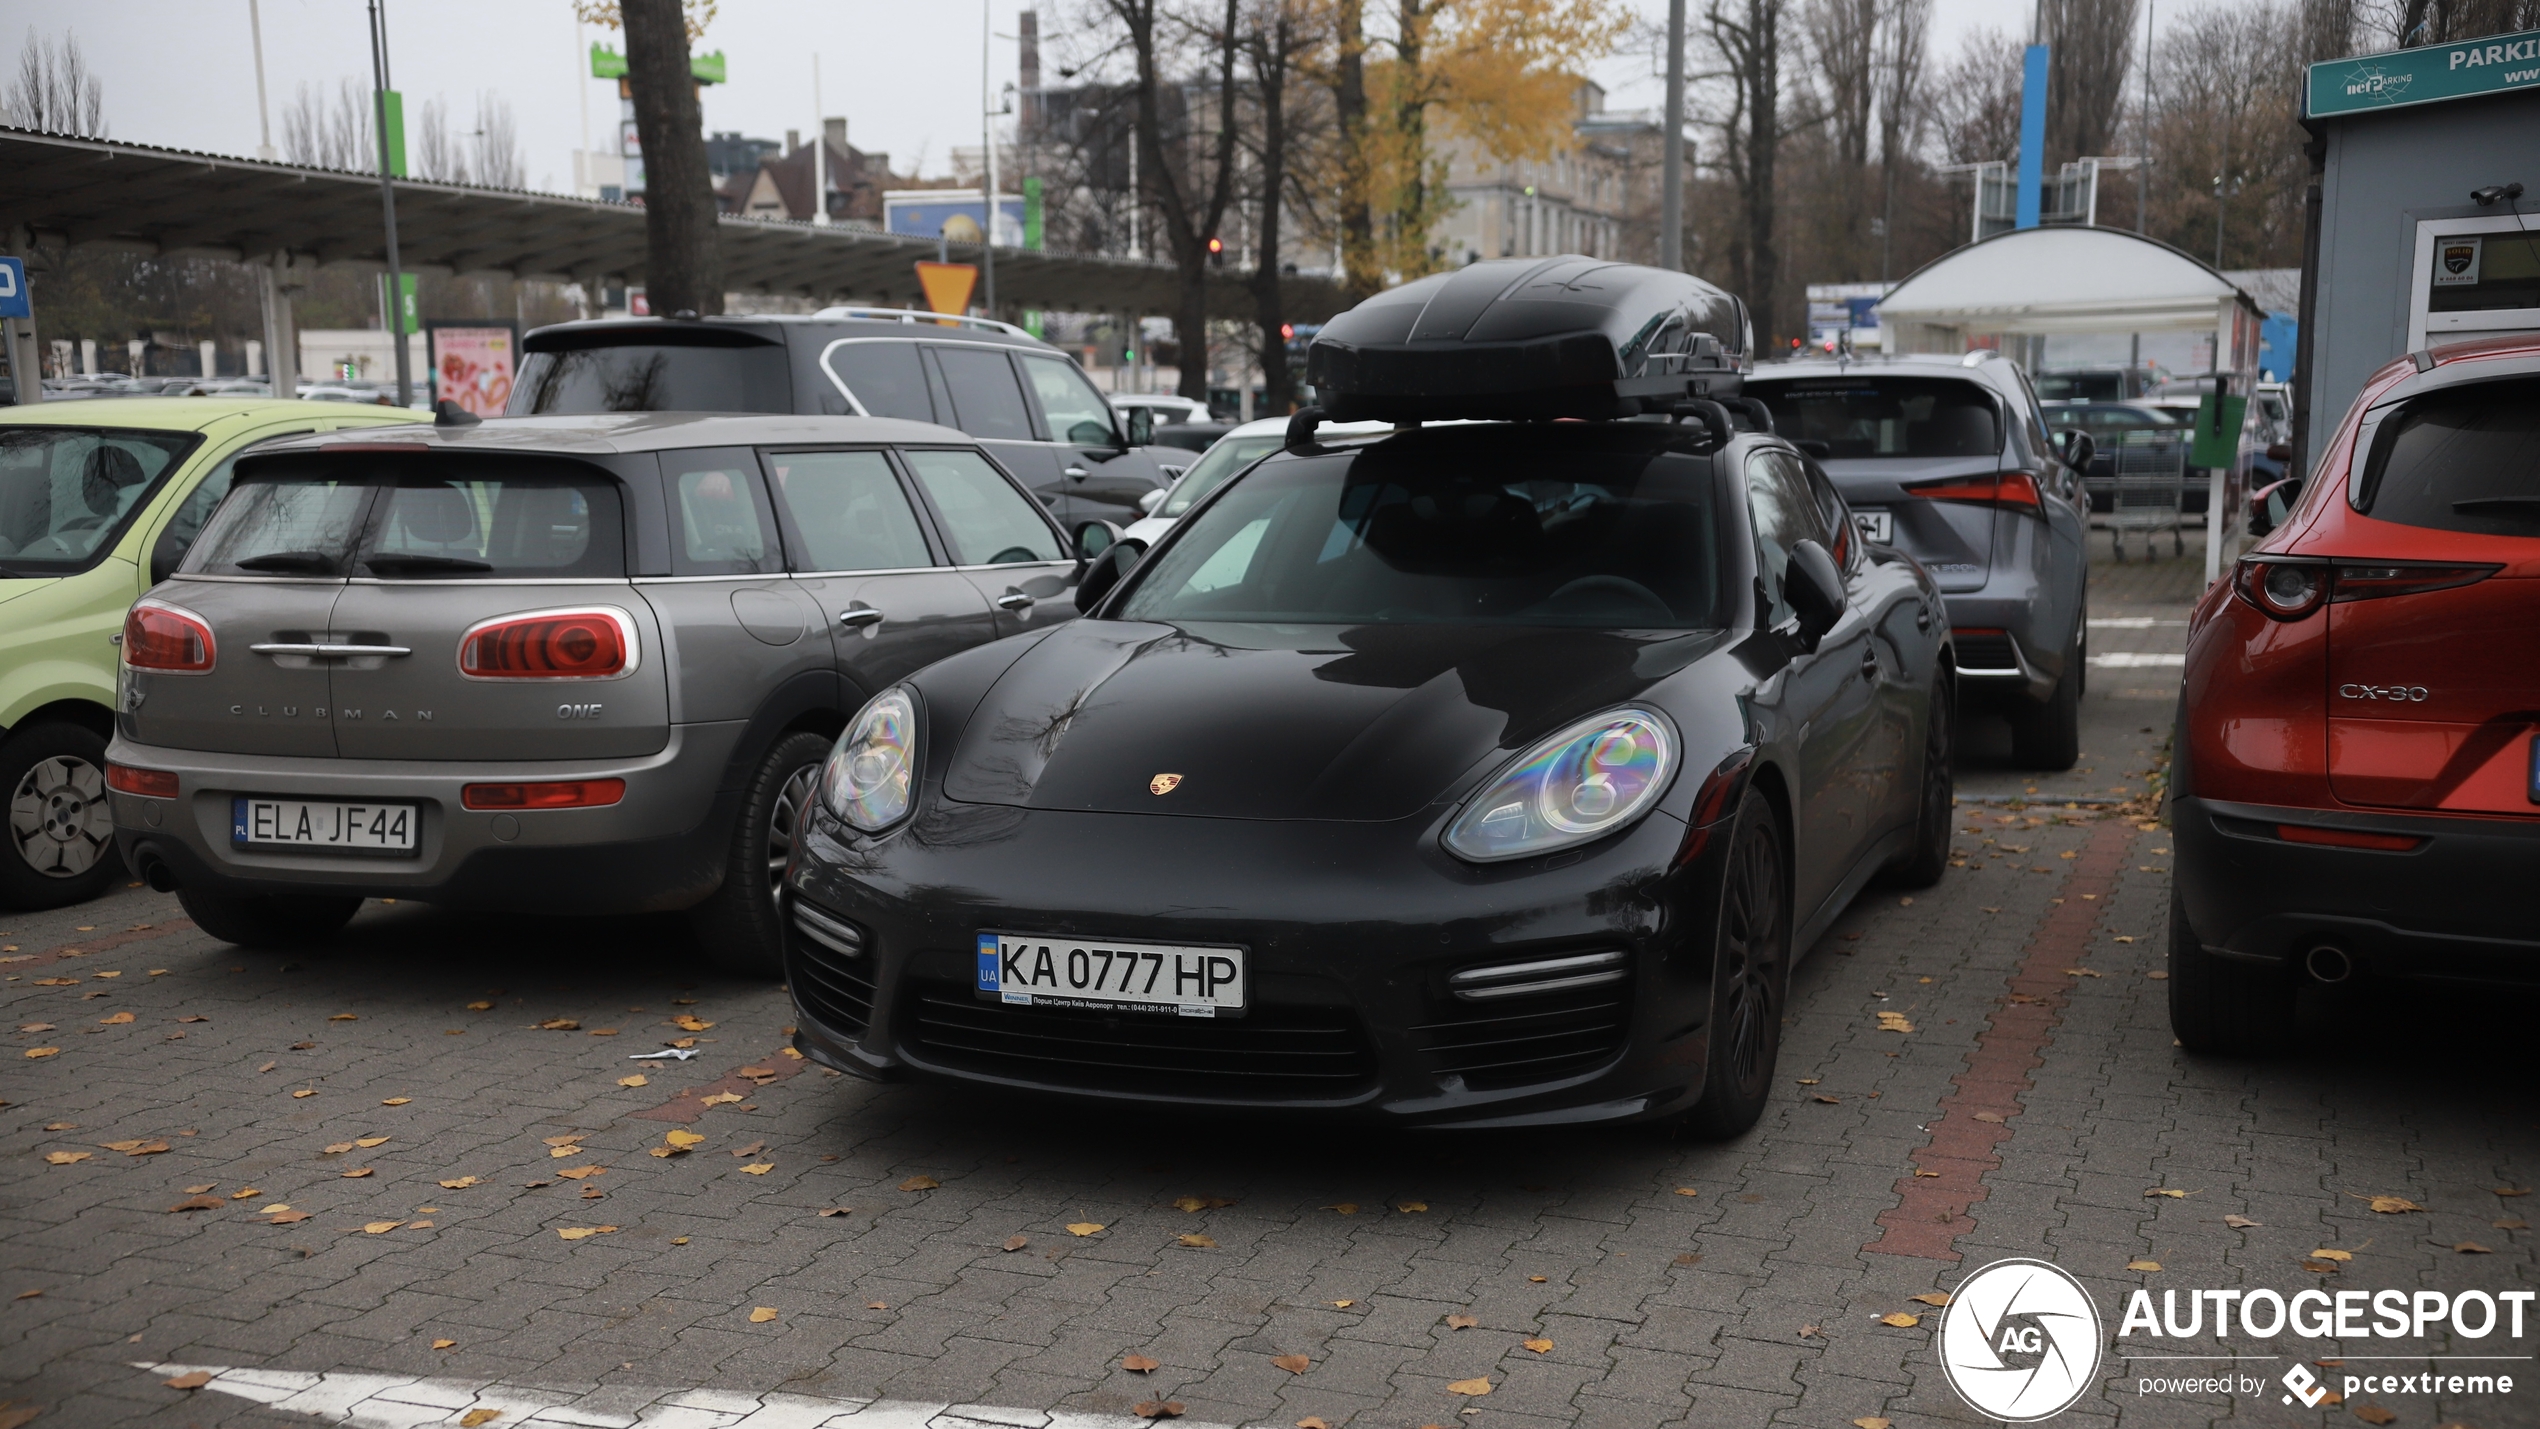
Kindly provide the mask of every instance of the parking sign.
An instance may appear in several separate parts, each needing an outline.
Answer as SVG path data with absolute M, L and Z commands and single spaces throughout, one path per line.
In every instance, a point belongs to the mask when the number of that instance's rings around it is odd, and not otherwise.
M 31 298 L 27 289 L 23 260 L 9 257 L 0 257 L 0 318 L 32 318 Z

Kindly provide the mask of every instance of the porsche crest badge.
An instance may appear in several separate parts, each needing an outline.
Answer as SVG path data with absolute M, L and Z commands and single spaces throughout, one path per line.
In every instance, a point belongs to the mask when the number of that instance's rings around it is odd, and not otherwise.
M 1168 794 L 1178 787 L 1183 780 L 1183 774 L 1166 772 L 1154 775 L 1150 780 L 1148 787 L 1151 794 L 1159 796 Z

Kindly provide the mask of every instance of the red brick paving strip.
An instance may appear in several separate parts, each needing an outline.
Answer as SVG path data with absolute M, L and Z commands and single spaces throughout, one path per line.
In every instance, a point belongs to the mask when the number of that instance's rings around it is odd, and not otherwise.
M 1862 1248 L 1867 1252 L 1958 1262 L 1954 1240 L 1975 1227 L 1967 1209 L 1990 1196 L 1984 1178 L 2001 1165 L 1995 1148 L 2009 1137 L 2049 1035 L 2058 1024 L 2073 980 L 2062 972 L 2087 957 L 2136 829 L 2121 820 L 2101 822 L 2075 859 L 2064 884 L 2063 899 L 2040 922 L 2005 992 L 2035 999 L 2031 1002 L 1998 1001 L 1928 1130 L 1930 1139 L 1911 1162 L 1938 1177 L 1903 1176 L 1895 1185 L 1900 1204 L 1877 1218 L 1884 1232 Z M 1993 1114 L 1998 1121 L 1977 1120 L 1979 1113 Z
M 11 972 L 48 966 L 61 960 L 111 951 L 129 944 L 149 941 L 195 929 L 191 919 L 178 918 L 146 928 L 101 935 L 31 955 L 6 955 L 10 960 L 1 965 Z

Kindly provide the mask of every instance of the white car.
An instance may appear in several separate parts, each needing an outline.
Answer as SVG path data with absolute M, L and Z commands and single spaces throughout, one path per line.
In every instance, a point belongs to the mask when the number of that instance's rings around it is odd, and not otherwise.
M 1192 505 L 1234 475 L 1284 444 L 1289 418 L 1273 416 L 1241 425 L 1216 440 L 1172 486 L 1143 499 L 1148 514 L 1125 529 L 1124 536 L 1151 547 Z M 1391 432 L 1392 424 L 1382 422 L 1326 423 L 1317 428 L 1316 440 L 1327 444 L 1339 438 Z

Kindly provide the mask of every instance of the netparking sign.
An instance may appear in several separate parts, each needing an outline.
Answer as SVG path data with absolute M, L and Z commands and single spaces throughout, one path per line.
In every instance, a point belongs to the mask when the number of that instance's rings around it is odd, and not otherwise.
M 0 257 L 0 319 L 27 319 L 33 316 L 31 298 L 27 285 L 23 260 L 10 257 Z
M 2309 67 L 2306 106 L 2309 116 L 2316 118 L 2396 108 L 2525 88 L 2540 88 L 2540 30 L 2316 63 Z

